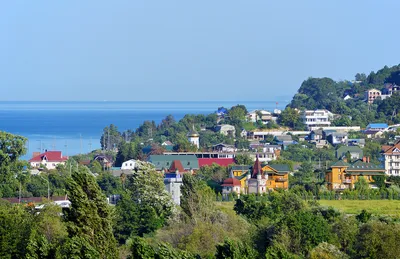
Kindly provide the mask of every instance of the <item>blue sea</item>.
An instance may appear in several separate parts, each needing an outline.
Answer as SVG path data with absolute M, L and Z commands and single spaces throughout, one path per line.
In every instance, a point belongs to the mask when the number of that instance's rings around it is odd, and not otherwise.
M 121 132 L 130 129 L 134 130 L 146 120 L 154 120 L 157 124 L 168 115 L 172 114 L 177 121 L 187 114 L 207 114 L 215 112 L 221 106 L 228 108 L 238 104 L 244 104 L 248 110 L 261 109 L 272 110 L 276 108 L 283 109 L 289 103 L 289 98 L 282 98 L 276 101 L 216 101 L 194 102 L 78 102 L 0 102 L 0 130 L 28 137 L 27 153 L 22 159 L 30 159 L 33 152 L 48 150 L 61 150 L 64 155 L 73 155 L 88 152 L 100 148 L 100 139 L 104 127 L 112 124 L 116 125 Z

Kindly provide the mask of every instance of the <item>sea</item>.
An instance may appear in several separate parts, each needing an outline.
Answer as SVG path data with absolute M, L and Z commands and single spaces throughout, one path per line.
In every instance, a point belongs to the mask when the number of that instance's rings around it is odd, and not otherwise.
M 284 109 L 289 102 L 290 98 L 279 98 L 274 101 L 194 101 L 173 101 L 151 102 L 146 101 L 136 102 L 112 102 L 108 101 L 96 102 L 48 102 L 26 101 L 8 101 L 0 102 L 0 131 L 4 131 L 14 134 L 21 135 L 27 138 L 27 153 L 21 158 L 28 161 L 34 152 L 49 150 L 57 150 L 68 156 L 86 153 L 101 147 L 100 140 L 104 127 L 114 123 L 120 132 L 130 129 L 134 130 L 146 120 L 155 121 L 158 125 L 167 115 L 172 115 L 176 120 L 180 120 L 186 114 L 202 114 L 206 115 L 217 111 L 218 107 L 224 107 L 229 108 L 238 104 L 244 104 L 248 110 L 263 109 L 272 111 L 276 109 Z

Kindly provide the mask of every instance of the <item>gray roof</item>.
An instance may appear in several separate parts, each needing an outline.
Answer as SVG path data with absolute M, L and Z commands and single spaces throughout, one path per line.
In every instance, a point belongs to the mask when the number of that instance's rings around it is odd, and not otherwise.
M 352 153 L 356 153 L 356 152 L 360 154 L 360 157 L 364 156 L 363 155 L 363 151 L 360 147 L 356 146 L 340 146 L 336 151 L 336 157 L 338 158 L 342 157 L 348 152 Z
M 293 140 L 291 135 L 282 135 L 280 136 L 275 136 L 276 140 L 281 141 L 291 141 Z
M 168 169 L 171 167 L 173 160 L 177 160 L 181 161 L 182 165 L 185 170 L 189 170 L 192 169 L 194 170 L 199 169 L 199 165 L 197 157 L 194 155 L 150 155 L 148 159 L 148 162 L 153 163 L 156 168 L 156 170 Z

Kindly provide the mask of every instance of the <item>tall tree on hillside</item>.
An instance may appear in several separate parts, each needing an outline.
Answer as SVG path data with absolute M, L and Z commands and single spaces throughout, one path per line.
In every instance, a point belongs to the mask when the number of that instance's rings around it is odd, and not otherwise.
M 15 135 L 5 132 L 0 132 L 0 197 L 9 197 L 14 196 L 16 190 L 18 185 L 17 181 L 15 176 L 22 172 L 23 162 L 17 160 L 26 153 L 26 147 L 25 147 L 27 139 L 21 136 Z
M 110 124 L 110 126 L 106 127 L 103 129 L 103 133 L 101 137 L 100 142 L 102 149 L 111 150 L 118 147 L 119 143 L 122 141 L 122 137 L 119 131 L 118 130 L 117 126 Z
M 67 182 L 67 187 L 68 197 L 71 202 L 71 208 L 66 217 L 68 237 L 62 248 L 62 255 L 66 258 L 118 258 L 116 243 L 112 229 L 112 216 L 110 207 L 107 203 L 105 195 L 103 194 L 94 177 L 82 169 L 73 173 L 71 177 Z

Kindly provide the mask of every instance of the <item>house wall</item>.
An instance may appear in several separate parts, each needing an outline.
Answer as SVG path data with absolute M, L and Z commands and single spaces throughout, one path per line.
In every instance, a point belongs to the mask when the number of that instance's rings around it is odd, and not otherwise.
M 31 167 L 35 168 L 39 168 L 41 164 L 45 166 L 46 168 L 50 170 L 52 169 L 56 169 L 57 165 L 61 164 L 63 165 L 66 163 L 64 162 L 49 162 L 45 160 L 40 161 L 42 162 L 30 162 Z

